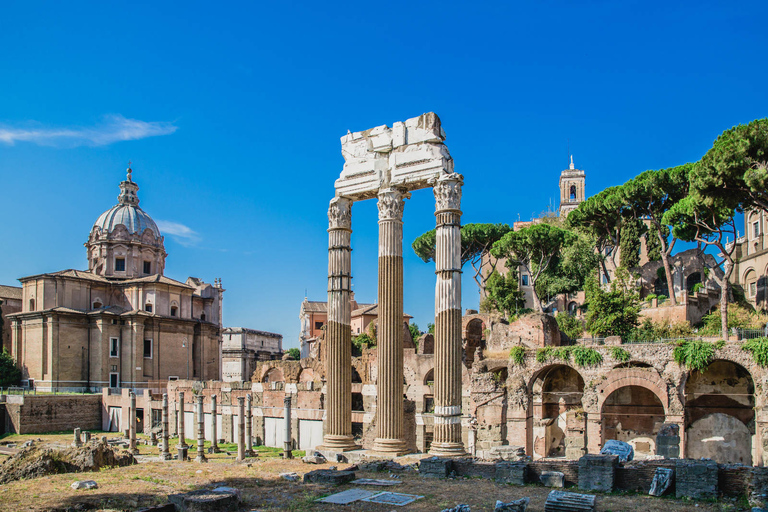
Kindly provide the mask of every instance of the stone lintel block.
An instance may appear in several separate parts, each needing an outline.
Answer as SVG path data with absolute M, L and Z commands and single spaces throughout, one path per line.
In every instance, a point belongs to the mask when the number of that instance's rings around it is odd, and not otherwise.
M 422 459 L 419 463 L 419 474 L 424 477 L 446 478 L 450 473 L 452 469 L 452 460 L 448 458 L 434 457 L 428 457 L 430 458 Z
M 716 462 L 708 460 L 687 460 L 678 460 L 676 464 L 676 494 L 677 498 L 686 497 L 697 499 L 717 498 L 718 494 L 718 466 Z
M 564 443 L 566 448 L 586 448 L 586 439 L 582 436 L 569 437 L 564 438 Z
M 169 495 L 169 501 L 174 504 L 179 511 L 184 512 L 233 512 L 239 509 L 240 498 L 237 493 L 232 492 L 209 490 L 204 489 L 182 494 Z
M 555 471 L 545 471 L 541 473 L 540 480 L 543 485 L 549 487 L 557 487 L 561 488 L 564 487 L 565 479 L 564 473 Z
M 502 461 L 495 464 L 495 481 L 502 483 L 507 483 L 517 485 L 524 485 L 526 480 L 527 470 L 527 462 L 516 462 Z
M 322 470 L 316 470 L 306 473 L 303 478 L 303 483 L 312 483 L 331 484 L 338 485 L 350 482 L 355 479 L 355 472 L 351 471 L 341 471 L 320 469 Z

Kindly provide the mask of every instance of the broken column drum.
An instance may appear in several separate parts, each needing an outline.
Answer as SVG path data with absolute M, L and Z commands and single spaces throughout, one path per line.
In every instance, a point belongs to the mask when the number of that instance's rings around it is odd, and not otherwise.
M 218 443 L 217 438 L 218 434 L 217 429 L 217 397 L 214 393 L 211 397 L 211 422 L 212 442 L 211 449 L 212 453 L 219 453 Z
M 138 452 L 136 441 L 136 397 L 135 393 L 131 391 L 129 395 L 130 398 L 129 403 L 129 451 L 133 454 L 137 454 Z
M 181 448 L 187 447 L 186 443 L 185 428 L 184 396 L 184 392 L 178 392 L 178 430 L 179 440 L 178 447 Z
M 164 392 L 162 402 L 162 429 L 161 454 L 161 458 L 168 461 L 171 457 L 169 450 L 169 422 L 168 399 L 168 394 Z
M 203 395 L 196 395 L 196 408 L 197 430 L 197 449 L 196 462 L 208 462 L 204 454 L 204 443 L 205 439 L 204 426 L 204 418 Z
M 434 184 L 434 194 L 436 202 L 436 239 L 435 256 L 436 272 L 435 313 L 435 360 L 434 379 L 435 399 L 434 422 L 434 438 L 430 450 L 431 454 L 442 456 L 463 455 L 464 451 L 461 433 L 461 405 L 462 395 L 461 376 L 462 358 L 461 319 L 461 256 L 460 209 L 462 177 L 456 174 L 442 175 Z
M 377 436 L 374 441 L 372 449 L 376 452 L 401 454 L 407 452 L 403 432 L 404 405 L 403 400 L 403 294 L 402 219 L 404 207 L 404 192 L 397 189 L 389 188 L 380 191 L 378 197 L 379 223 L 378 286 L 378 327 L 377 338 L 378 368 L 377 391 Z
M 246 397 L 246 427 L 245 431 L 246 447 L 246 456 L 253 456 L 253 452 L 252 429 L 252 395 L 248 394 Z
M 78 426 L 78 428 L 75 428 L 73 434 L 74 432 L 73 446 L 78 447 L 82 446 L 81 434 L 81 430 Z
M 240 461 L 244 460 L 245 456 L 245 435 L 244 430 L 245 420 L 245 401 L 244 397 L 237 397 L 239 410 L 239 417 L 238 440 L 238 449 L 237 460 Z
M 348 451 L 358 448 L 354 441 L 351 422 L 351 308 L 350 303 L 351 281 L 351 199 L 337 197 L 331 200 L 328 212 L 329 226 L 328 301 L 328 321 L 326 329 L 326 341 L 327 349 L 326 362 L 327 388 L 326 425 L 322 448 L 335 451 Z
M 456 455 L 464 453 L 461 437 L 461 381 L 460 204 L 462 175 L 454 173 L 454 163 L 444 143 L 445 137 L 439 118 L 432 112 L 389 126 L 383 125 L 361 132 L 349 133 L 341 138 L 344 167 L 335 185 L 335 196 L 329 207 L 329 251 L 328 322 L 325 334 L 327 390 L 325 434 L 322 449 L 342 451 L 356 448 L 351 431 L 351 312 L 349 303 L 351 286 L 351 207 L 354 202 L 377 198 L 379 213 L 379 266 L 378 299 L 376 436 L 372 445 L 372 451 L 388 455 L 399 455 L 409 452 L 404 433 L 403 346 L 403 264 L 402 245 L 404 201 L 412 190 L 435 187 L 438 231 L 436 305 L 436 327 L 439 339 L 435 348 L 436 404 L 440 408 L 436 418 L 434 453 Z

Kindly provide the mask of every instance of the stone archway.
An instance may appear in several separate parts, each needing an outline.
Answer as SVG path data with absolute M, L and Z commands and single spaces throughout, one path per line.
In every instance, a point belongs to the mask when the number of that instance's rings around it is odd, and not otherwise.
M 281 382 L 285 382 L 285 378 L 283 373 L 281 369 L 274 367 L 268 369 L 264 374 L 262 378 L 262 382 L 265 383 Z
M 649 388 L 635 385 L 629 385 L 620 387 L 611 392 L 604 400 L 601 408 L 602 428 L 602 441 L 613 440 L 623 441 L 632 445 L 638 458 L 655 455 L 656 451 L 656 436 L 665 420 L 665 408 L 660 397 Z
M 690 371 L 686 380 L 684 389 L 685 399 L 685 424 L 686 456 L 692 458 L 710 458 L 720 463 L 740 463 L 752 466 L 755 429 L 755 384 L 750 372 L 738 363 L 726 360 L 714 360 L 704 372 Z
M 577 370 L 569 366 L 559 364 L 546 367 L 535 373 L 529 384 L 529 413 L 527 434 L 528 440 L 527 452 L 535 458 L 548 457 L 557 457 L 578 458 L 586 452 L 585 437 L 586 425 L 582 402 L 584 391 L 584 380 Z
M 464 353 L 463 362 L 466 367 L 470 368 L 476 359 L 481 359 L 483 350 L 485 349 L 485 324 L 483 320 L 479 318 L 474 318 L 467 322 L 464 328 L 463 337 Z

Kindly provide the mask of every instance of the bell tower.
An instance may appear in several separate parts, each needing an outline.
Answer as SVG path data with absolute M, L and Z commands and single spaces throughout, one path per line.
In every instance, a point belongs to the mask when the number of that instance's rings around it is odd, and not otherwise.
M 585 200 L 585 171 L 574 168 L 573 157 L 571 155 L 569 168 L 561 172 L 559 184 L 560 190 L 560 200 L 559 215 L 564 218 L 567 217 L 568 213 L 577 208 L 579 204 Z

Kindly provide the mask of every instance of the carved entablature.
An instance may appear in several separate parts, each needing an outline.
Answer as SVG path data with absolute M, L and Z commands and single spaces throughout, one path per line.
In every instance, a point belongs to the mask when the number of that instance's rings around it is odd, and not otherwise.
M 403 214 L 405 193 L 401 190 L 390 188 L 381 190 L 378 194 L 379 221 L 396 220 L 401 221 Z
M 460 210 L 463 180 L 463 175 L 456 173 L 442 175 L 439 179 L 434 180 L 430 183 L 433 187 L 433 190 L 436 202 L 436 211 L 453 210 Z
M 352 200 L 344 197 L 335 197 L 330 202 L 328 213 L 329 225 L 329 229 L 351 229 L 351 212 Z
M 376 197 L 379 190 L 392 187 L 410 191 L 429 187 L 429 179 L 435 179 L 441 175 L 453 173 L 453 161 L 447 148 L 443 143 L 446 137 L 441 125 L 439 117 L 433 113 L 427 113 L 418 117 L 395 123 L 392 128 L 384 125 L 361 132 L 349 133 L 341 138 L 342 152 L 345 162 L 340 178 L 335 182 L 336 195 L 351 198 L 356 201 Z

